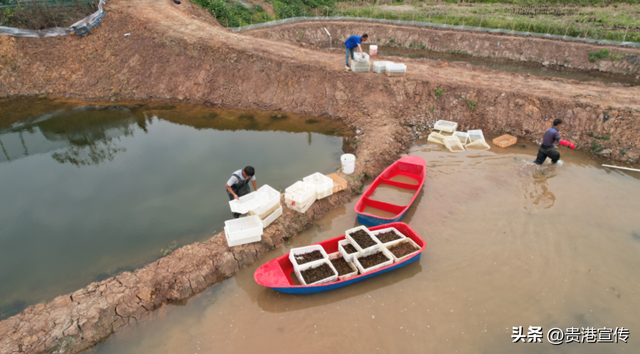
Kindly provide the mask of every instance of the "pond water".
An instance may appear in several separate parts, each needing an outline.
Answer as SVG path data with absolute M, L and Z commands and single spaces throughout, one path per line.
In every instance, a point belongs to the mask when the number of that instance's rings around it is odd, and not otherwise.
M 640 351 L 640 343 L 633 335 L 640 325 L 637 314 L 640 309 L 640 222 L 637 216 L 640 211 L 640 174 L 604 169 L 586 153 L 561 148 L 563 165 L 532 165 L 537 149 L 532 143 L 521 143 L 505 150 L 494 146 L 488 151 L 469 151 L 453 154 L 433 144 L 416 145 L 408 153 L 425 158 L 428 168 L 425 187 L 403 219 L 425 239 L 427 247 L 420 260 L 405 267 L 338 290 L 312 295 L 286 295 L 264 288 L 254 282 L 253 273 L 260 265 L 287 252 L 291 249 L 335 237 L 356 225 L 355 200 L 328 213 L 316 225 L 230 279 L 215 285 L 188 301 L 185 306 L 164 306 L 135 327 L 124 329 L 89 352 L 98 354 L 149 353 L 299 353 L 341 352 L 420 353 L 631 353 Z M 554 346 L 547 341 L 547 331 L 554 328 L 630 328 L 628 343 L 570 343 Z M 529 326 L 540 326 L 544 334 L 543 343 L 512 343 L 512 328 L 522 326 L 526 336 Z
M 18 99 L 0 101 L 0 111 L 6 112 L 0 134 L 0 277 L 0 319 L 17 313 L 26 306 L 70 292 L 123 271 L 137 268 L 182 245 L 207 239 L 222 228 L 224 220 L 232 219 L 224 186 L 233 172 L 248 165 L 255 166 L 258 188 L 266 183 L 279 190 L 314 172 L 331 173 L 339 167 L 339 158 L 344 149 L 349 151 L 352 133 L 340 121 L 275 112 L 212 109 L 202 106 L 134 103 L 119 106 L 46 100 Z

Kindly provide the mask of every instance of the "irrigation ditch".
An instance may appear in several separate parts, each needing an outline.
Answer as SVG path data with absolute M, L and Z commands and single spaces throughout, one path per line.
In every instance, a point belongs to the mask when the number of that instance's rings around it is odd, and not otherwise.
M 343 204 L 372 176 L 376 175 L 401 154 L 438 119 L 457 121 L 460 129 L 482 129 L 496 134 L 505 132 L 537 142 L 555 117 L 565 119 L 564 137 L 575 142 L 579 149 L 589 149 L 612 160 L 636 163 L 640 160 L 640 89 L 619 84 L 582 83 L 571 80 L 531 77 L 454 63 L 421 59 L 407 59 L 408 73 L 406 77 L 392 78 L 373 73 L 357 74 L 344 71 L 344 55 L 316 49 L 295 40 L 299 30 L 310 36 L 321 29 L 321 23 L 291 24 L 271 34 L 257 32 L 235 33 L 220 26 L 208 12 L 186 1 L 178 8 L 172 2 L 111 0 L 107 5 L 110 15 L 86 37 L 72 36 L 40 39 L 0 37 L 0 97 L 25 96 L 44 96 L 99 100 L 185 101 L 213 106 L 287 111 L 342 120 L 357 132 L 356 165 L 355 174 L 349 177 L 350 190 L 318 202 L 304 215 L 288 210 L 280 221 L 266 230 L 261 243 L 228 248 L 221 232 L 205 242 L 182 247 L 168 256 L 134 272 L 126 272 L 57 298 L 50 302 L 29 307 L 22 313 L 0 322 L 0 353 L 67 353 L 81 351 L 106 338 L 121 327 L 142 321 L 149 312 L 168 303 L 181 301 L 228 277 L 296 234 L 333 207 Z M 365 24 L 352 22 L 334 30 L 343 32 L 368 30 L 371 38 L 402 38 L 393 31 L 403 32 L 404 43 L 416 42 L 402 26 Z M 508 40 L 490 37 L 477 51 L 492 52 L 494 41 L 509 50 L 504 53 L 517 53 L 517 41 L 536 45 L 530 50 L 559 51 L 568 44 L 546 40 L 527 41 L 519 37 Z M 421 35 L 452 43 L 464 39 L 461 32 L 431 30 Z M 542 55 L 538 59 L 556 58 Z M 466 38 L 467 47 L 473 41 Z

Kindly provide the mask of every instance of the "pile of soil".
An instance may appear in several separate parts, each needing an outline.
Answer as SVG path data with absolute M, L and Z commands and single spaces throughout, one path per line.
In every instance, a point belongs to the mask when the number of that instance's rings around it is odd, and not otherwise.
M 352 254 L 357 252 L 357 250 L 354 246 L 350 244 L 347 244 L 343 246 L 344 250 L 349 254 Z
M 374 254 L 372 254 L 372 255 L 360 258 L 358 260 L 365 270 L 376 265 L 389 261 L 389 258 L 382 252 L 378 252 Z
M 335 273 L 327 263 L 325 263 L 318 267 L 308 269 L 300 272 L 306 284 L 311 284 L 318 281 L 329 277 L 335 275 Z
M 416 247 L 416 246 L 409 242 L 401 242 L 399 244 L 389 248 L 389 251 L 394 254 L 395 257 L 400 258 L 411 253 L 416 251 L 420 249 Z
M 299 266 L 300 265 L 308 263 L 313 261 L 322 259 L 324 258 L 321 252 L 317 250 L 315 251 L 303 254 L 295 255 L 295 259 Z
M 383 243 L 385 243 L 400 239 L 401 237 L 396 234 L 395 232 L 391 231 L 376 235 L 377 238 Z
M 363 249 L 365 249 L 370 247 L 376 245 L 376 242 L 370 237 L 368 233 L 363 230 L 359 230 L 349 235 L 353 240 L 358 243 L 359 246 Z
M 353 272 L 353 270 L 349 265 L 347 261 L 342 257 L 339 258 L 331 260 L 331 262 L 334 267 L 338 272 L 338 276 L 342 276 Z

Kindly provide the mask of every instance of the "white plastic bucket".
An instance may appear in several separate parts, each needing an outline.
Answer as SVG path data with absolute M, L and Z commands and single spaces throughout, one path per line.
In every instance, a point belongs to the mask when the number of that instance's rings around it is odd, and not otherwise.
M 352 154 L 343 154 L 341 157 L 342 168 L 342 172 L 346 174 L 351 174 L 354 172 L 355 166 L 355 156 Z
M 378 46 L 376 45 L 370 45 L 369 48 L 369 54 L 372 56 L 377 55 Z

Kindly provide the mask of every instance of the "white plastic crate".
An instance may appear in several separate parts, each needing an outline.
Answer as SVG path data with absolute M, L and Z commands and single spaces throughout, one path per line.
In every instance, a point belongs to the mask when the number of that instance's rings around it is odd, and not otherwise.
M 467 132 L 469 136 L 469 140 L 471 144 L 472 143 L 478 140 L 486 141 L 485 140 L 482 130 L 468 130 Z
M 454 152 L 461 152 L 466 151 L 464 147 L 461 143 L 458 137 L 454 136 L 450 136 L 448 137 L 444 137 L 443 141 L 445 146 L 449 151 Z
M 232 212 L 242 214 L 246 214 L 251 210 L 263 206 L 268 200 L 267 194 L 262 193 L 252 192 L 248 194 L 240 197 L 239 196 L 239 200 L 235 200 L 228 201 Z
M 279 207 L 272 213 L 262 220 L 263 228 L 267 228 L 270 224 L 283 214 L 283 210 L 282 206 L 278 204 Z
M 340 276 L 341 275 L 338 276 L 339 280 L 345 280 L 353 277 L 357 275 L 358 275 L 358 270 L 354 263 L 352 262 L 347 261 L 347 264 L 352 268 L 353 272 Z M 329 262 L 330 261 L 339 258 L 344 258 L 340 252 L 336 252 L 328 255 Z
M 364 274 L 371 271 L 376 270 L 389 265 L 393 264 L 394 260 L 394 259 L 393 255 L 389 252 L 387 248 L 382 247 L 377 251 L 383 253 L 388 259 L 389 260 L 379 264 L 366 269 L 363 267 L 359 260 L 360 258 L 367 257 L 362 255 L 358 257 L 356 257 L 354 262 L 356 265 L 361 274 Z
M 311 201 L 315 200 L 315 185 L 300 181 L 296 181 L 293 185 L 285 189 L 285 201 L 289 204 L 300 207 L 301 206 L 305 206 Z
M 371 232 L 377 239 L 377 235 L 389 232 L 390 231 L 394 232 L 394 233 L 400 237 L 400 239 L 387 242 L 388 243 L 383 243 L 378 239 L 384 247 L 389 247 L 401 242 L 406 238 L 406 236 L 393 227 L 389 227 L 391 228 L 387 228 L 376 230 Z
M 309 176 L 303 178 L 304 182 L 312 184 L 315 186 L 316 195 L 316 199 L 321 199 L 325 197 L 329 196 L 333 194 L 333 180 L 330 178 L 318 172 L 317 172 Z
M 259 188 L 257 192 L 265 195 L 267 199 L 266 203 L 262 205 L 252 209 L 247 213 L 250 215 L 257 215 L 260 219 L 264 219 L 278 209 L 280 205 L 280 199 L 281 195 L 278 191 L 268 185 L 264 185 Z
M 468 130 L 469 137 L 469 141 L 470 141 L 465 147 L 470 148 L 486 150 L 490 149 L 490 147 L 488 143 L 487 144 L 483 135 L 482 130 Z
M 290 249 L 289 257 L 290 261 L 294 267 L 294 269 L 298 268 L 304 265 L 313 264 L 319 264 L 324 260 L 328 260 L 328 256 L 324 248 L 320 245 L 312 245 L 303 247 L 296 248 Z M 314 251 L 320 251 L 323 257 L 322 259 L 299 265 L 296 260 L 296 256 L 312 252 Z
M 437 130 L 444 131 L 452 133 L 456 130 L 458 124 L 455 122 L 448 121 L 442 120 L 438 120 L 434 125 L 434 129 Z
M 302 285 L 313 285 L 334 282 L 338 280 L 338 273 L 328 259 L 324 259 L 321 263 L 315 264 L 305 264 L 298 269 L 293 269 L 299 281 Z M 323 265 L 324 264 L 328 264 L 328 265 L 334 273 L 334 275 L 320 280 L 310 284 L 307 284 L 302 276 L 301 272 L 310 268 L 315 268 Z
M 370 70 L 370 66 L 371 66 L 369 61 L 357 61 L 353 60 L 352 59 L 350 69 L 351 67 L 351 71 L 356 72 L 369 72 Z
M 362 62 L 369 62 L 369 58 L 370 58 L 369 54 L 365 53 L 356 52 L 355 51 L 354 56 L 355 61 Z
M 263 225 L 258 216 L 250 216 L 242 218 L 234 219 L 225 221 L 225 226 L 224 228 L 227 241 L 230 247 L 248 243 L 260 241 L 263 233 Z
M 352 263 L 355 258 L 355 257 L 360 255 L 360 253 L 356 251 L 357 252 L 349 254 L 344 248 L 344 245 L 348 244 L 352 244 L 351 243 L 348 239 L 346 239 L 339 241 L 339 247 L 338 245 L 339 251 L 345 259 L 347 261 Z
M 393 62 L 389 61 L 375 61 L 377 62 L 373 62 L 373 72 L 376 73 L 385 73 L 386 68 L 387 64 L 393 64 Z
M 483 140 L 476 140 L 476 141 L 466 144 L 466 148 L 480 149 L 483 150 L 489 150 L 490 148 L 489 144 L 485 141 Z
M 429 135 L 427 140 L 430 142 L 439 144 L 444 145 L 444 140 L 445 136 L 437 132 L 431 132 Z
M 286 200 L 285 201 L 286 206 L 290 209 L 291 209 L 300 213 L 304 213 L 312 206 L 316 199 L 315 198 L 315 193 L 314 196 L 308 203 L 304 205 L 296 204 L 292 204 L 292 201 Z
M 345 231 L 346 237 L 351 243 L 358 251 L 361 255 L 366 256 L 376 252 L 381 246 L 380 241 L 364 226 L 359 226 Z M 364 249 L 351 237 L 351 234 L 356 232 L 360 230 L 365 231 L 373 240 L 376 244 Z
M 403 242 L 408 242 L 412 244 L 416 247 L 417 247 L 417 250 L 399 258 L 395 257 L 391 251 L 389 251 L 389 252 L 393 258 L 396 263 L 401 261 L 419 252 L 421 248 L 411 239 L 409 238 L 407 238 L 402 241 Z
M 388 76 L 404 76 L 406 72 L 406 65 L 401 63 L 390 63 L 392 64 L 387 64 L 385 70 L 385 74 Z
M 463 132 L 455 131 L 454 133 L 453 131 L 453 136 L 457 137 L 460 141 L 463 146 L 469 142 L 469 135 L 467 132 Z

